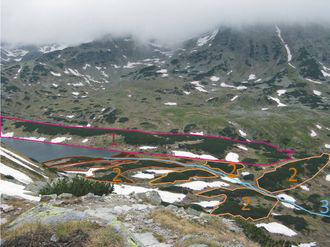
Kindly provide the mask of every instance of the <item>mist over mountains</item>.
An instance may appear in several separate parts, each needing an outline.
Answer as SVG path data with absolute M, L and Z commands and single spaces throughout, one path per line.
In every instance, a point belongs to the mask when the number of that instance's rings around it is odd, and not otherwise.
M 1 16 L 2 42 L 14 44 L 45 44 L 58 43 L 70 45 L 75 45 L 88 42 L 109 35 L 116 37 L 130 35 L 141 41 L 156 39 L 161 43 L 176 44 L 206 32 L 218 26 L 240 27 L 248 25 L 265 24 L 295 24 L 304 25 L 314 23 L 328 25 L 330 21 L 328 13 L 330 5 L 328 0 L 305 1 L 294 0 L 288 1 L 278 1 L 270 0 L 266 1 L 256 0 L 247 1 L 243 0 L 223 0 L 219 1 L 205 0 L 182 0 L 178 1 L 172 0 L 141 0 L 137 1 L 129 0 L 116 1 L 94 0 L 79 1 L 75 0 L 70 1 L 34 0 L 27 1 L 17 0 L 3 0 L 2 5 Z

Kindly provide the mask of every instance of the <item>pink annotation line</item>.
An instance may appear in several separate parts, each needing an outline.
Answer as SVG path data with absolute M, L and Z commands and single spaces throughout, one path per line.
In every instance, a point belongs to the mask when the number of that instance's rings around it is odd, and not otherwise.
M 211 139 L 212 138 L 217 138 L 243 144 L 258 144 L 265 145 L 281 153 L 286 153 L 289 158 L 281 160 L 268 164 L 251 164 L 244 162 L 230 162 L 230 163 L 250 165 L 251 166 L 272 166 L 276 164 L 292 160 L 292 155 L 296 152 L 293 150 L 284 150 L 277 146 L 271 144 L 265 141 L 251 141 L 235 140 L 228 137 L 220 136 L 214 136 L 184 133 L 176 132 L 178 133 L 166 132 L 149 132 L 141 130 L 133 130 L 117 128 L 104 128 L 81 126 L 72 126 L 31 120 L 27 120 L 14 117 L 6 116 L 0 116 L 0 131 L 3 127 L 2 119 L 11 120 L 21 122 L 27 122 L 35 124 L 60 127 L 67 128 L 81 128 L 93 130 L 109 130 L 127 132 L 134 132 L 152 135 L 171 136 L 198 136 L 198 137 Z M 121 150 L 116 150 L 104 148 L 97 148 L 90 146 L 86 146 L 74 144 L 67 144 L 48 141 L 32 140 L 31 139 L 12 136 L 3 136 L 1 130 L 0 134 L 0 138 L 13 139 L 17 140 L 21 140 L 40 143 L 51 144 L 65 146 L 69 146 L 77 148 L 87 148 L 96 150 L 100 150 L 112 152 L 117 152 L 125 154 L 139 154 L 152 156 L 178 158 L 183 158 L 193 160 L 207 160 L 211 162 L 224 162 L 229 163 L 225 160 L 212 160 L 200 158 L 195 158 L 183 156 L 179 156 L 167 154 L 161 154 L 145 152 L 129 152 Z

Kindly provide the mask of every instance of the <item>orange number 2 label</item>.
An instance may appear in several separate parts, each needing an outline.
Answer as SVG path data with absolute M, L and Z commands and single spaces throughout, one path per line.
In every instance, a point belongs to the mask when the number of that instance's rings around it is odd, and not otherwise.
M 246 208 L 246 207 L 249 203 L 250 201 L 249 197 L 244 197 L 241 199 L 246 199 L 247 200 L 246 204 L 242 207 L 242 210 L 250 210 L 250 208 Z
M 296 168 L 291 168 L 288 170 L 294 170 L 294 174 L 290 177 L 289 181 L 294 181 L 292 182 L 297 181 L 297 179 L 293 179 L 295 176 L 297 172 Z
M 236 165 L 234 164 L 230 164 L 227 166 L 233 166 L 234 168 L 230 174 L 227 176 L 232 177 L 237 177 L 237 175 L 233 174 L 236 170 Z
M 119 179 L 117 179 L 121 172 L 120 168 L 117 167 L 112 170 L 118 170 L 118 174 L 114 177 L 113 181 L 116 182 L 121 182 L 121 180 Z

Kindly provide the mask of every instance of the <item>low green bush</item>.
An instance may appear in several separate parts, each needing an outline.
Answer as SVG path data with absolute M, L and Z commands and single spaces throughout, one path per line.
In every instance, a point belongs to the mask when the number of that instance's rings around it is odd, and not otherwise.
M 54 183 L 48 184 L 38 192 L 42 195 L 56 194 L 59 195 L 63 193 L 70 193 L 77 197 L 87 195 L 85 194 L 92 193 L 99 196 L 106 195 L 112 193 L 114 189 L 113 184 L 106 182 L 100 182 L 87 179 L 81 176 L 77 176 L 72 178 L 64 178 L 59 180 Z

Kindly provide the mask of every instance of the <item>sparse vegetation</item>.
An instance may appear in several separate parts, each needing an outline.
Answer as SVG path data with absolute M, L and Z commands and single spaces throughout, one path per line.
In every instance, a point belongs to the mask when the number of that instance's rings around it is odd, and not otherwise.
M 231 241 L 236 240 L 240 242 L 243 246 L 257 246 L 256 244 L 248 240 L 242 235 L 238 235 L 232 232 L 230 232 L 224 227 L 218 227 L 223 224 L 220 217 L 208 216 L 204 216 L 207 223 L 203 224 L 198 222 L 198 221 L 181 218 L 170 211 L 165 209 L 161 209 L 153 211 L 152 216 L 153 220 L 164 227 L 168 228 L 174 231 L 182 237 L 184 236 L 191 235 L 192 237 L 188 239 L 183 242 L 178 244 L 179 247 L 184 247 L 189 246 L 190 243 L 208 244 L 211 246 L 219 246 L 219 242 L 226 241 Z
M 123 246 L 123 240 L 121 236 L 115 232 L 112 226 L 103 227 L 94 222 L 86 221 L 72 221 L 63 223 L 55 225 L 46 225 L 38 223 L 28 224 L 23 225 L 14 230 L 5 232 L 2 237 L 5 241 L 2 246 L 6 247 L 13 246 L 49 246 L 53 247 L 62 246 L 74 246 L 97 247 L 114 247 Z M 50 239 L 56 237 L 56 241 Z

